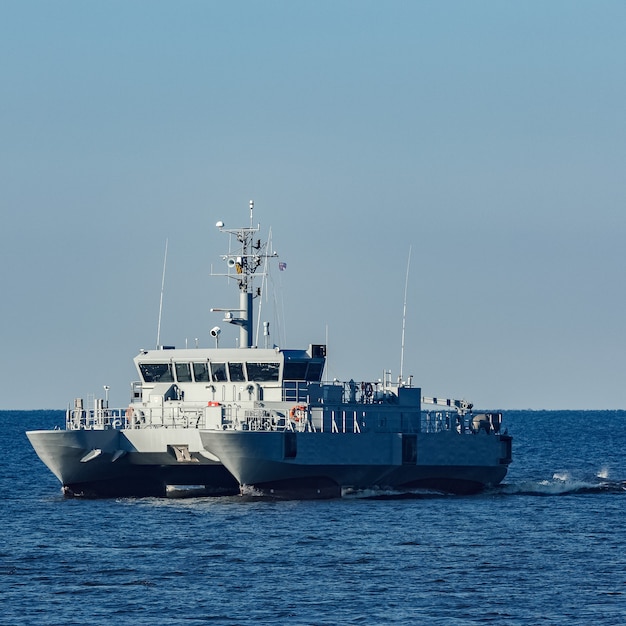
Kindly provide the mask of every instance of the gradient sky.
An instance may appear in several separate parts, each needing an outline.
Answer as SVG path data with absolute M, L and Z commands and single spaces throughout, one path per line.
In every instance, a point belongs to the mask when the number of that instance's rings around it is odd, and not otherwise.
M 274 277 L 284 326 L 273 325 L 274 341 L 294 348 L 329 341 L 329 374 L 340 379 L 375 380 L 386 370 L 399 371 L 405 276 L 411 247 L 404 368 L 427 395 L 467 398 L 481 408 L 626 409 L 626 37 L 626 4 L 622 1 L 272 1 L 4 1 L 0 2 L 0 193 L 1 381 L 3 409 L 65 408 L 74 397 L 103 396 L 103 385 L 111 385 L 111 405 L 127 405 L 137 350 L 155 346 L 165 240 L 169 245 L 161 337 L 165 344 L 210 346 L 209 329 L 222 321 L 209 308 L 237 304 L 224 279 L 210 277 L 228 243 L 214 228 L 218 219 L 233 227 L 248 224 L 248 200 L 255 199 L 255 216 L 289 268 Z M 222 345 L 233 345 L 236 332 L 223 325 Z

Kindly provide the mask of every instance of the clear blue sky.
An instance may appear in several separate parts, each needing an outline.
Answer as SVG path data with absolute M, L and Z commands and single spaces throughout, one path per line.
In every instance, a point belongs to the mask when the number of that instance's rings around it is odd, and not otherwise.
M 323 1 L 308 2 L 4 1 L 0 3 L 0 184 L 1 408 L 64 408 L 74 396 L 103 395 L 102 386 L 110 384 L 112 404 L 127 404 L 137 349 L 155 345 L 165 239 L 169 248 L 161 337 L 164 343 L 210 345 L 208 330 L 221 320 L 208 308 L 235 304 L 223 280 L 208 277 L 226 243 L 213 227 L 219 218 L 234 227 L 248 223 L 248 199 L 256 200 L 256 220 L 273 231 L 274 245 L 289 268 L 279 275 L 287 344 L 296 348 L 329 339 L 330 374 L 341 379 L 378 379 L 384 369 L 399 371 L 403 297 L 408 251 L 412 246 L 404 369 L 427 394 L 463 397 L 484 408 L 626 408 L 626 37 L 626 3 L 619 1 Z

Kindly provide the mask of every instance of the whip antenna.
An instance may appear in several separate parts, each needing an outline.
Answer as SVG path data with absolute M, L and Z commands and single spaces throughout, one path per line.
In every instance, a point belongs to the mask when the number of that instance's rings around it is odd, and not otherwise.
M 407 265 L 404 294 L 403 315 L 402 324 L 401 347 L 400 374 L 400 383 L 404 382 L 403 381 L 403 366 L 404 358 L 405 336 L 406 315 L 407 303 L 407 297 L 409 274 L 410 263 L 411 255 L 411 246 L 410 244 Z
M 159 312 L 158 321 L 157 336 L 156 347 L 158 350 L 160 343 L 160 335 L 161 327 L 162 309 L 163 301 L 164 287 L 166 267 L 168 244 L 168 239 L 166 239 L 164 260 L 160 298 Z

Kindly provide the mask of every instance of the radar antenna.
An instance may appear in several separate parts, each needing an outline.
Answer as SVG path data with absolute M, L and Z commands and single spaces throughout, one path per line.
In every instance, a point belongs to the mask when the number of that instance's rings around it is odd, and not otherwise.
M 228 254 L 221 256 L 226 262 L 229 273 L 221 274 L 237 282 L 240 294 L 240 303 L 239 308 L 211 308 L 212 312 L 224 312 L 224 322 L 240 326 L 239 346 L 243 348 L 250 348 L 253 344 L 253 299 L 261 295 L 261 288 L 254 290 L 253 279 L 257 271 L 268 257 L 278 257 L 277 253 L 267 254 L 267 242 L 262 242 L 260 238 L 255 241 L 256 233 L 260 231 L 260 226 L 253 227 L 253 213 L 254 203 L 251 199 L 249 204 L 250 210 L 250 226 L 234 229 L 227 229 L 222 221 L 218 221 L 216 225 L 219 230 L 234 236 L 241 246 L 234 252 L 230 249 Z M 257 274 L 265 276 L 265 266 Z

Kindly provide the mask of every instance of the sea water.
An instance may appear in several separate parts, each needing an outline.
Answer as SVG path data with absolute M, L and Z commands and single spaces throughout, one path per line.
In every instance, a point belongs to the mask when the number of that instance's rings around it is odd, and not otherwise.
M 96 500 L 64 499 L 58 482 L 33 453 L 23 431 L 51 427 L 64 421 L 61 411 L 0 412 L 1 453 L 0 476 L 0 624 L 156 624 L 191 625 L 286 624 L 290 625 L 381 624 L 626 624 L 626 411 L 505 411 L 505 426 L 513 436 L 513 463 L 503 485 L 480 495 L 462 497 L 420 493 L 352 493 L 336 500 L 275 502 L 253 497 L 170 499 L 149 498 Z

